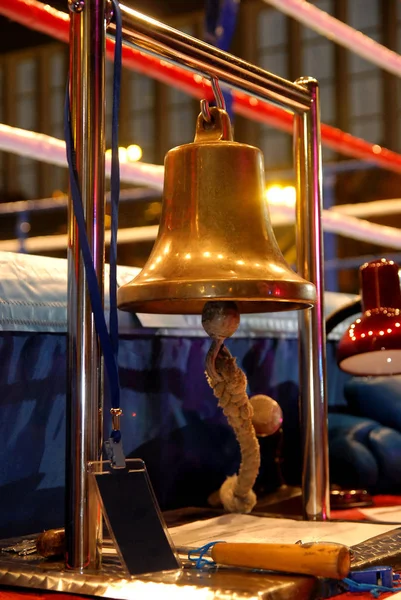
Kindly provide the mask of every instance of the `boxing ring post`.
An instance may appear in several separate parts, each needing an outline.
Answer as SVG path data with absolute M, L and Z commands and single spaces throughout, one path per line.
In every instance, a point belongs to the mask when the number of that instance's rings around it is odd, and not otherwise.
M 296 81 L 310 92 L 312 101 L 310 110 L 294 117 L 294 152 L 297 188 L 296 219 L 296 240 L 298 269 L 302 276 L 316 285 L 317 297 L 315 306 L 311 310 L 299 311 L 299 372 L 301 396 L 301 425 L 303 452 L 302 492 L 304 516 L 311 520 L 323 520 L 330 516 L 327 412 L 326 357 L 325 321 L 323 300 L 324 292 L 324 252 L 321 219 L 322 208 L 321 179 L 322 165 L 321 157 L 319 99 L 319 88 L 317 82 L 310 78 L 302 78 Z
M 69 568 L 80 570 L 87 566 L 96 567 L 100 556 L 98 549 L 101 527 L 101 514 L 95 492 L 91 487 L 87 472 L 88 461 L 100 460 L 102 440 L 102 400 L 103 392 L 102 361 L 89 298 L 87 281 L 77 233 L 77 227 L 70 197 L 68 224 L 68 339 L 67 401 L 66 493 L 66 560 Z M 76 154 L 76 164 L 81 190 L 88 239 L 101 292 L 103 294 L 105 188 L 105 138 L 104 134 L 105 110 L 105 12 L 106 0 L 69 0 L 70 18 L 70 98 L 72 131 Z

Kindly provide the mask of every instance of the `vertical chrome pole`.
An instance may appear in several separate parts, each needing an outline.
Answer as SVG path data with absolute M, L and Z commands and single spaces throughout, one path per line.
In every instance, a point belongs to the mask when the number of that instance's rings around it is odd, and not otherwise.
M 322 201 L 320 119 L 319 88 L 316 80 L 309 78 L 301 78 L 295 82 L 307 88 L 311 95 L 311 108 L 303 114 L 294 117 L 295 164 L 297 173 L 297 205 L 296 226 L 298 269 L 300 275 L 315 284 L 317 295 L 316 305 L 311 309 L 299 312 L 299 360 L 302 432 L 304 449 L 302 484 L 304 517 L 309 520 L 324 520 L 330 517 L 329 496 L 328 446 L 327 415 L 326 358 L 325 323 L 324 318 L 324 261 L 322 228 L 321 223 Z
M 94 491 L 89 484 L 87 473 L 87 462 L 100 459 L 102 429 L 102 361 L 93 319 L 84 268 L 77 233 L 77 227 L 70 199 L 69 206 L 68 280 L 68 357 L 67 410 L 66 489 L 66 561 L 69 568 L 81 570 L 88 566 L 97 567 L 99 558 L 98 543 L 101 534 L 100 512 Z M 104 162 L 105 145 L 104 134 L 105 8 L 106 0 L 68 0 L 71 13 L 70 36 L 70 92 L 73 135 L 76 152 L 76 160 L 89 241 L 100 288 L 103 292 L 104 250 L 104 181 L 105 177 Z

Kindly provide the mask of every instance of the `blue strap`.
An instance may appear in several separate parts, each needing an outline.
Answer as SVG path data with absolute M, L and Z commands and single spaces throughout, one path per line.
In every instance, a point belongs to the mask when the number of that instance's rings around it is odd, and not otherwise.
M 116 364 L 118 365 L 118 348 L 119 344 L 118 327 L 117 292 L 117 251 L 118 217 L 120 193 L 119 137 L 119 121 L 122 63 L 122 19 L 120 7 L 118 0 L 113 0 L 114 13 L 116 26 L 115 39 L 113 85 L 112 126 L 112 140 L 110 206 L 111 204 L 111 235 L 109 255 L 109 329 L 111 342 Z M 123 452 L 121 444 L 121 430 L 112 428 L 110 436 L 112 441 L 120 446 L 119 450 L 120 454 Z M 120 383 L 118 379 L 119 392 L 118 397 L 111 396 L 112 408 L 116 409 L 120 408 Z M 119 379 L 118 366 L 117 367 L 117 376 Z
M 205 40 L 212 45 L 216 45 L 216 30 L 220 12 L 220 2 L 215 0 L 206 0 L 205 7 Z
M 117 358 L 118 348 L 117 280 L 116 271 L 119 188 L 118 125 L 121 73 L 121 48 L 122 44 L 121 25 L 121 15 L 118 2 L 113 0 L 116 18 L 115 65 L 113 87 L 112 146 L 111 195 L 112 216 L 111 221 L 110 278 L 109 290 L 110 294 L 110 335 L 107 329 L 101 294 L 86 231 L 86 224 L 76 163 L 76 155 L 72 132 L 69 88 L 67 84 L 64 114 L 64 129 L 70 184 L 71 197 L 78 230 L 78 236 L 87 280 L 88 288 L 95 325 L 104 359 L 105 368 L 110 392 L 110 400 L 113 408 L 120 408 L 120 387 Z M 119 442 L 121 438 L 120 430 L 113 430 L 111 436 L 115 442 Z
M 73 141 L 71 124 L 70 119 L 70 102 L 68 90 L 67 90 L 65 106 L 65 126 L 64 124 L 66 142 L 67 158 L 69 168 L 71 196 L 76 220 L 78 227 L 78 236 L 86 273 L 88 287 L 96 329 L 104 357 L 105 365 L 108 377 L 111 395 L 112 398 L 119 398 L 119 391 L 117 367 L 104 315 L 99 286 L 93 263 L 93 258 L 89 245 L 86 232 L 86 225 L 82 203 L 82 199 L 77 170 L 76 165 L 76 155 L 73 146 Z
M 221 0 L 219 3 L 214 0 L 208 0 L 206 4 L 205 27 L 208 39 L 208 41 L 217 47 L 225 51 L 229 50 L 235 30 L 237 17 L 239 9 L 240 2 L 236 0 Z
M 207 552 L 215 545 L 219 543 L 224 543 L 220 541 L 215 541 L 207 544 L 199 548 L 188 551 L 188 558 L 190 561 L 195 563 L 195 568 L 201 569 L 206 566 L 209 567 L 215 567 L 216 563 L 213 560 L 204 558 Z
M 118 354 L 118 345 L 119 341 L 118 334 L 117 291 L 117 247 L 118 217 L 120 190 L 120 176 L 119 155 L 118 151 L 119 145 L 119 120 L 121 81 L 122 59 L 122 22 L 120 6 L 118 0 L 113 0 L 116 24 L 115 45 L 113 87 L 112 130 L 111 184 L 110 198 L 111 204 L 111 219 L 110 264 L 110 278 L 109 282 L 110 298 L 109 329 L 114 353 L 117 358 Z M 119 405 L 115 406 L 113 404 L 113 408 L 119 408 Z
M 390 587 L 372 584 L 363 583 L 357 582 L 349 578 L 346 578 L 342 580 L 348 586 L 348 591 L 353 592 L 362 592 L 369 591 L 376 599 L 381 593 L 388 592 L 392 592 L 392 593 L 401 591 L 401 587 L 398 586 L 394 587 Z
M 240 1 L 238 0 L 206 0 L 205 13 L 205 40 L 220 49 L 228 52 L 232 41 L 235 30 Z M 231 119 L 233 118 L 232 103 L 232 95 L 230 91 L 222 90 L 226 105 L 226 109 Z

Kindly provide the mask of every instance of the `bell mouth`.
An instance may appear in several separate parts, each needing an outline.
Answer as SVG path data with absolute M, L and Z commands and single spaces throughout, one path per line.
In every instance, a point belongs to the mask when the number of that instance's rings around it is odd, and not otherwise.
M 141 284 L 134 281 L 121 287 L 118 291 L 118 307 L 122 310 L 140 313 L 165 314 L 201 314 L 207 301 L 231 301 L 235 302 L 241 314 L 290 311 L 311 308 L 316 300 L 316 290 L 314 285 L 306 281 L 277 281 L 271 282 L 264 280 L 230 281 L 199 281 L 177 282 L 171 281 L 154 283 L 150 282 Z

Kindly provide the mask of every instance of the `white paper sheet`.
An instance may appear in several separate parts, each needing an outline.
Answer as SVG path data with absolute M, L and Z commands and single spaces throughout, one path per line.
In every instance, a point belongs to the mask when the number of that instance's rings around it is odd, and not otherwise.
M 374 521 L 382 522 L 397 523 L 401 523 L 401 506 L 394 506 L 390 507 L 381 507 L 373 508 L 359 509 L 359 512 L 362 512 L 365 516 Z
M 176 547 L 198 547 L 213 541 L 221 541 L 259 543 L 294 543 L 300 540 L 304 542 L 317 541 L 323 541 L 340 543 L 348 546 L 352 546 L 375 536 L 397 528 L 399 526 L 371 523 L 335 522 L 315 522 L 259 517 L 248 515 L 228 514 L 222 516 L 173 528 L 169 531 Z

